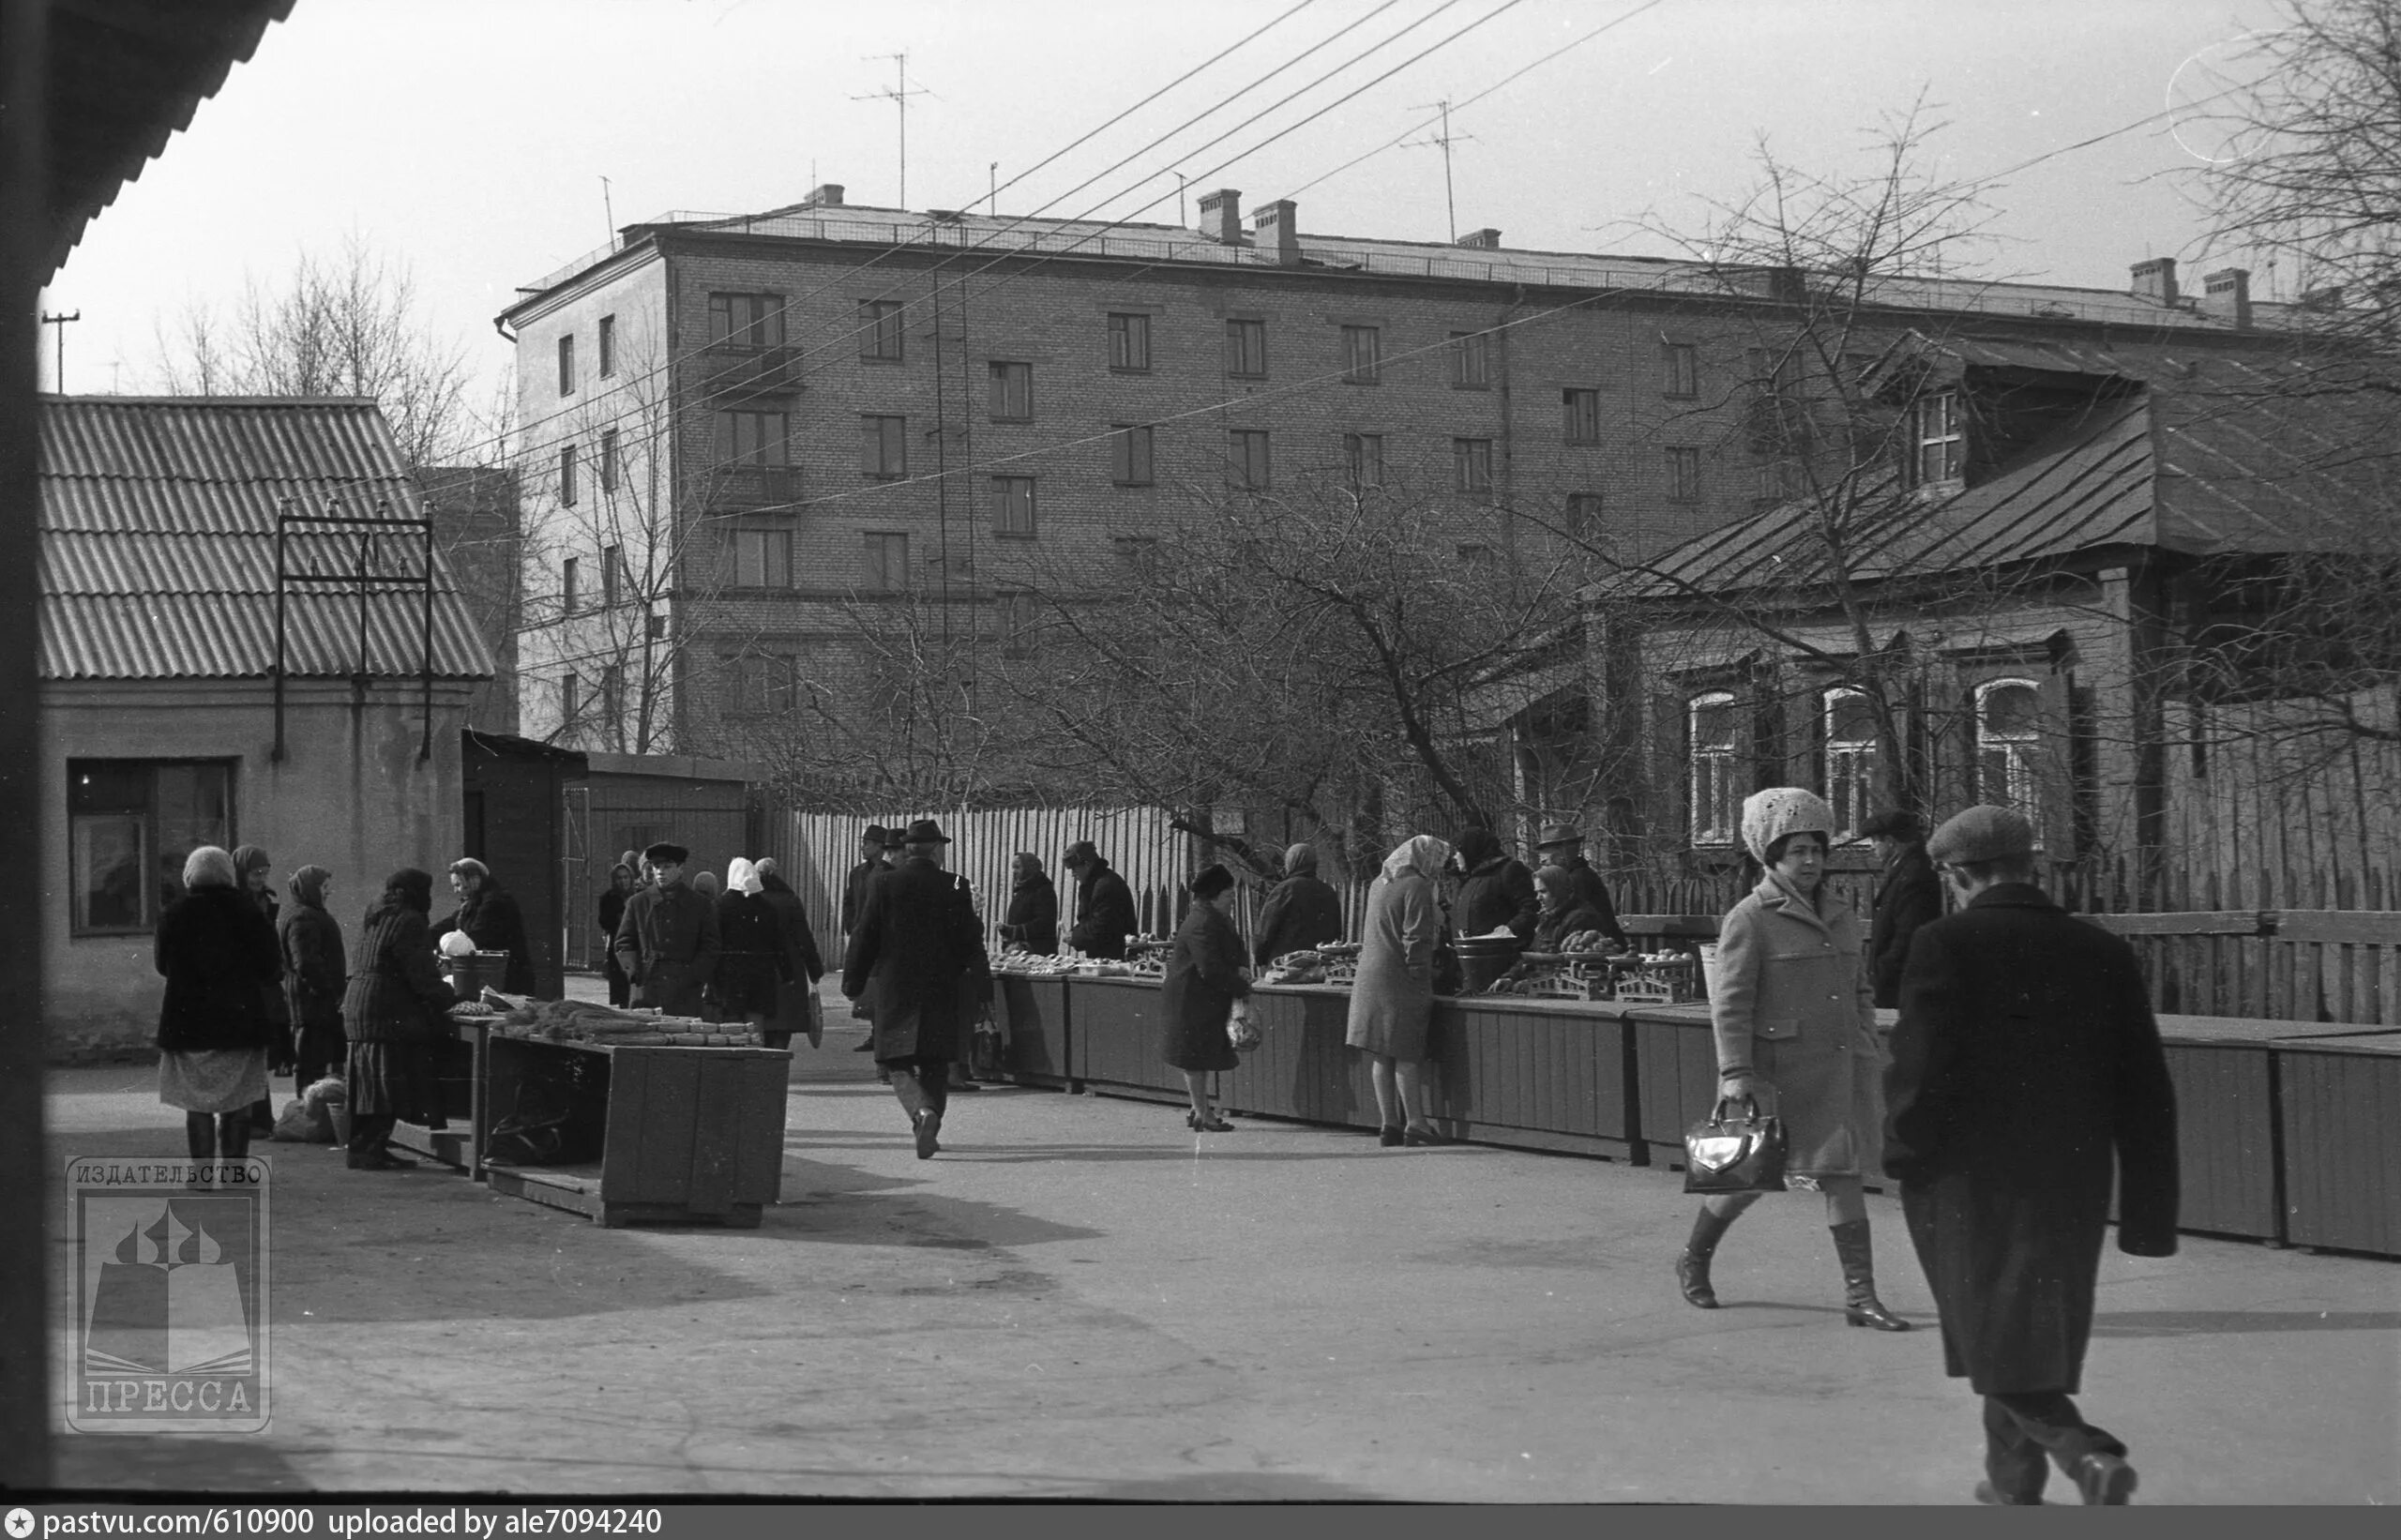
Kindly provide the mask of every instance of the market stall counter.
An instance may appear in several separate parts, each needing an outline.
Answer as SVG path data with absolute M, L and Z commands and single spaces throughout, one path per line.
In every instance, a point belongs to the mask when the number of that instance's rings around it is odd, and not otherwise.
M 2401 1104 L 2401 1033 L 2388 1031 L 2284 1039 L 2273 1044 L 2282 1147 L 2287 1239 L 2297 1245 L 2401 1256 L 2401 1129 L 2396 1129 L 2392 1110 Z
M 1071 1086 L 1071 1027 L 1065 979 L 1055 975 L 1034 975 L 996 969 L 994 975 L 994 1012 L 1004 1036 L 1004 1067 L 1015 1083 L 1062 1088 Z

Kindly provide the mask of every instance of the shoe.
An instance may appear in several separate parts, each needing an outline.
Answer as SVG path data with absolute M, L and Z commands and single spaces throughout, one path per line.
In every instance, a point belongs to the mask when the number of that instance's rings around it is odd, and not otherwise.
M 1444 1145 L 1453 1142 L 1449 1138 L 1430 1129 L 1423 1130 L 1413 1129 L 1403 1129 L 1403 1144 L 1409 1147 L 1429 1147 Z
M 2086 1505 L 2127 1505 L 2137 1486 L 2137 1472 L 2121 1457 L 2093 1453 L 2083 1457 L 2075 1467 L 2075 1480 Z
M 929 1159 L 939 1149 L 938 1140 L 942 1120 L 940 1112 L 929 1110 L 919 1116 L 916 1124 L 915 1145 L 917 1159 Z
M 979 1092 L 984 1087 L 973 1080 L 954 1080 L 949 1084 L 948 1089 L 954 1093 L 971 1093 Z
M 1998 1491 L 1990 1481 L 1978 1482 L 1974 1494 L 1976 1502 L 1987 1505 L 2043 1505 L 2040 1496 L 2029 1497 L 2006 1496 Z
M 380 1152 L 382 1159 L 391 1168 L 414 1169 L 420 1165 L 419 1161 L 414 1158 L 397 1155 L 387 1148 Z
M 1380 1145 L 1383 1147 L 1398 1147 L 1404 1144 L 1405 1137 L 1403 1128 L 1397 1125 L 1389 1125 L 1380 1128 Z
M 874 1046 L 871 1034 L 859 1043 L 853 1046 L 853 1051 L 863 1052 L 872 1051 Z
M 1190 1125 L 1196 1131 L 1208 1132 L 1225 1132 L 1233 1131 L 1234 1125 L 1221 1117 L 1213 1115 L 1212 1121 L 1203 1123 L 1192 1119 Z

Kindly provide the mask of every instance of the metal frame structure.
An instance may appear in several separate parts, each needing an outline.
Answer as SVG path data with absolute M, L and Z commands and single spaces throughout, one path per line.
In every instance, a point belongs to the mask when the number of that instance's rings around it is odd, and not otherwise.
M 433 668 L 431 640 L 434 584 L 434 527 L 432 520 L 390 517 L 387 503 L 379 503 L 377 516 L 279 512 L 277 521 L 274 689 L 275 738 L 270 759 L 279 763 L 285 758 L 285 686 L 288 659 L 287 597 L 293 587 L 338 587 L 356 593 L 358 598 L 357 667 L 350 677 L 362 692 L 373 675 L 369 657 L 369 599 L 376 592 L 415 588 L 420 592 L 420 678 L 423 729 L 418 761 L 425 763 L 431 756 Z M 356 569 L 340 574 L 296 571 L 292 568 L 290 540 L 295 526 L 360 531 Z M 416 530 L 422 561 L 415 575 L 383 575 L 372 570 L 379 531 Z

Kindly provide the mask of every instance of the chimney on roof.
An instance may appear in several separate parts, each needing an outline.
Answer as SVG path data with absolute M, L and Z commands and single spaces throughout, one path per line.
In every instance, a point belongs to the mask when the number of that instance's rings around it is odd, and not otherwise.
M 2132 264 L 2130 270 L 2132 278 L 2130 292 L 2134 296 L 2146 299 L 2162 306 L 2172 307 L 2179 303 L 2179 292 L 2176 275 L 2176 258 L 2152 258 Z
M 844 188 L 842 184 L 821 184 L 811 190 L 803 201 L 804 206 L 838 206 L 844 204 Z
M 1200 218 L 1199 234 L 1224 245 L 1238 247 L 1245 245 L 1240 215 L 1240 191 L 1232 189 L 1220 189 L 1201 195 L 1199 204 Z
M 1501 230 L 1486 227 L 1457 237 L 1456 244 L 1463 248 L 1485 249 L 1498 249 L 1501 246 Z
M 1254 234 L 1259 249 L 1273 250 L 1276 263 L 1281 265 L 1298 265 L 1301 262 L 1295 204 L 1287 198 L 1262 205 L 1254 216 Z
M 2203 308 L 2207 312 L 2229 320 L 2237 329 L 2249 329 L 2253 323 L 2248 269 L 2227 268 L 2205 276 Z

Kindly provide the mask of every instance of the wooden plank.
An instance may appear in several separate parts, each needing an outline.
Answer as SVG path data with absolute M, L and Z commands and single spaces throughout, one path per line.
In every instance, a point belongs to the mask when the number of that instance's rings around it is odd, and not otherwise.
M 2263 913 L 2256 911 L 2221 911 L 2163 913 L 2124 913 L 2083 914 L 2078 917 L 2116 935 L 2252 935 L 2263 933 Z
M 2283 1116 L 2288 1238 L 2294 1244 L 2401 1256 L 2401 1131 L 2389 1113 L 2401 1100 L 2401 1044 L 2382 1049 L 2383 1038 L 2281 1045 L 2276 1049 Z
M 684 1204 L 696 1214 L 720 1214 L 732 1202 L 736 1163 L 736 1135 L 743 1110 L 737 1063 L 714 1054 L 693 1055 L 692 1071 L 693 1098 L 691 1129 L 684 1180 Z
M 688 1200 L 693 1144 L 701 1119 L 700 1058 L 691 1052 L 670 1048 L 642 1048 L 620 1049 L 617 1075 L 624 1075 L 624 1059 L 631 1054 L 640 1067 L 636 1081 L 642 1091 L 639 1120 L 630 1131 L 637 1141 L 631 1182 L 622 1186 L 612 1183 L 603 1197 L 617 1202 L 685 1202 Z M 612 1088 L 611 1140 L 615 1141 L 617 1092 Z
M 2274 1146 L 2268 1049 L 2263 1045 L 2169 1044 L 2166 1057 L 2178 1101 L 2182 1230 L 2271 1240 L 2282 1236 L 2282 1216 L 2276 1212 Z
M 733 1206 L 770 1204 L 779 1201 L 788 1106 L 791 1050 L 737 1050 L 741 1084 L 737 1098 L 742 1113 L 736 1149 L 736 1173 L 732 1190 Z
M 2272 923 L 2275 934 L 2288 941 L 2401 947 L 2401 913 L 2292 910 L 2271 911 L 2262 917 Z

